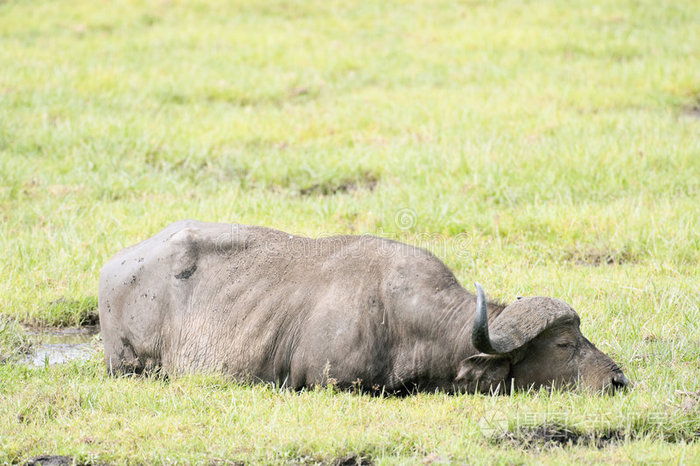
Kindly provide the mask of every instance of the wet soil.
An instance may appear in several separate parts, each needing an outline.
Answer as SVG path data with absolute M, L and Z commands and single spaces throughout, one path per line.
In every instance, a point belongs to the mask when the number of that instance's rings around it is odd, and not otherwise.
M 363 455 L 352 454 L 344 457 L 337 458 L 329 463 L 334 466 L 370 466 L 374 464 L 371 457 Z
M 74 461 L 72 457 L 60 455 L 42 455 L 29 459 L 25 464 L 28 466 L 56 466 L 73 465 Z
M 494 435 L 490 440 L 492 444 L 503 445 L 516 448 L 523 448 L 529 450 L 544 450 L 557 447 L 586 446 L 600 449 L 645 437 L 649 435 L 659 435 L 663 441 L 670 443 L 677 443 L 682 442 L 687 443 L 697 441 L 700 437 L 700 432 L 652 432 L 643 428 L 639 430 L 613 429 L 606 429 L 583 432 L 573 428 L 557 424 L 541 424 L 543 425 L 524 426 Z
M 493 443 L 502 444 L 529 449 L 545 449 L 555 447 L 562 447 L 578 445 L 593 446 L 597 448 L 603 448 L 609 445 L 625 441 L 625 434 L 619 430 L 613 430 L 602 432 L 583 433 L 571 428 L 554 424 L 545 424 L 536 426 L 521 427 L 514 431 L 507 431 L 493 438 Z
M 300 196 L 329 196 L 340 193 L 347 193 L 361 190 L 374 191 L 380 178 L 375 174 L 371 172 L 366 172 L 355 178 L 345 178 L 338 180 L 328 180 L 324 182 L 310 185 L 299 190 Z
M 695 118 L 700 119 L 700 97 L 698 97 L 694 103 L 685 107 L 683 113 L 684 113 L 688 116 Z
M 32 351 L 22 359 L 23 363 L 33 367 L 42 367 L 49 365 L 61 364 L 76 361 L 83 361 L 89 359 L 97 350 L 97 346 L 93 344 L 93 340 L 100 330 L 98 325 L 91 325 L 82 327 L 72 328 L 24 329 L 32 342 Z
M 565 258 L 569 262 L 571 262 L 577 265 L 598 267 L 608 265 L 620 265 L 636 262 L 635 257 L 628 251 L 622 250 L 587 249 L 589 250 L 576 250 L 567 252 Z

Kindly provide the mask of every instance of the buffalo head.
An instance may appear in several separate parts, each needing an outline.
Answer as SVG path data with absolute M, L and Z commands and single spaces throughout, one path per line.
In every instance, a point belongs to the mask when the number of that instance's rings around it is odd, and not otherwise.
M 468 385 L 468 389 L 483 391 L 493 390 L 500 386 L 507 391 L 512 387 L 516 389 L 527 389 L 531 387 L 568 387 L 578 384 L 594 390 L 613 392 L 628 386 L 628 380 L 617 365 L 581 334 L 579 317 L 572 307 L 560 300 L 541 297 L 521 298 L 509 305 L 489 325 L 484 290 L 476 283 L 477 293 L 476 312 L 472 330 L 472 345 L 480 353 L 462 361 L 457 379 Z

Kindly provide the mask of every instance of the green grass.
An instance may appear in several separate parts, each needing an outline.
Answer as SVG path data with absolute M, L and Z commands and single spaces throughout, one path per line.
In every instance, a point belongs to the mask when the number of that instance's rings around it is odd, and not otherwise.
M 6 366 L 0 369 L 2 388 L 7 398 L 0 410 L 0 420 L 14 430 L 3 442 L 3 460 L 10 462 L 19 461 L 28 453 L 51 451 L 68 452 L 82 462 L 194 462 L 232 460 L 260 462 L 321 461 L 357 454 L 383 464 L 419 462 L 433 455 L 450 462 L 536 462 L 632 460 L 648 462 L 697 455 L 697 445 L 689 442 L 697 432 L 697 415 L 674 413 L 674 406 L 658 406 L 664 396 L 636 391 L 623 395 L 613 403 L 575 394 L 541 392 L 504 397 L 473 395 L 451 396 L 442 394 L 418 395 L 405 398 L 381 398 L 323 389 L 299 393 L 262 386 L 239 386 L 211 377 L 190 377 L 168 382 L 130 378 L 107 378 L 97 357 L 91 363 L 34 371 Z M 612 429 L 622 432 L 619 442 L 600 450 L 585 444 L 559 448 L 543 445 L 524 452 L 499 441 L 505 431 L 515 431 L 530 422 L 565 423 L 569 428 L 602 434 Z
M 632 392 L 611 398 L 565 393 L 520 394 L 510 397 L 422 395 L 399 400 L 320 390 L 297 394 L 199 377 L 172 381 L 106 378 L 98 356 L 90 363 L 32 371 L 11 362 L 0 366 L 0 426 L 0 462 L 15 462 L 40 453 L 69 454 L 83 461 L 204 463 L 227 459 L 262 462 L 327 461 L 354 453 L 388 464 L 434 459 L 466 463 L 651 461 L 693 464 L 700 455 L 700 287 L 700 117 L 692 109 L 700 101 L 700 6 L 696 1 L 502 1 L 146 2 L 0 2 L 0 298 L 0 353 L 13 357 L 27 347 L 15 321 L 38 325 L 77 325 L 95 320 L 98 270 L 111 255 L 182 218 L 259 224 L 310 236 L 344 233 L 372 233 L 427 247 L 447 263 L 466 286 L 478 279 L 492 297 L 509 302 L 519 295 L 551 295 L 569 301 L 581 314 L 584 334 L 619 362 L 636 385 Z M 558 422 L 585 433 L 624 432 L 626 440 L 599 449 L 589 445 L 529 448 L 490 440 L 484 413 L 496 413 L 499 428 Z

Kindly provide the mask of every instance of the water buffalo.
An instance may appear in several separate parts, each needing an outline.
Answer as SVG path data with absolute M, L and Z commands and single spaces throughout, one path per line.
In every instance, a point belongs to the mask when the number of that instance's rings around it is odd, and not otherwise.
M 156 370 L 171 374 L 194 372 L 218 372 L 238 380 L 270 382 L 295 388 L 333 383 L 342 388 L 356 386 L 372 391 L 402 392 L 443 390 L 447 392 L 487 392 L 545 386 L 569 387 L 580 384 L 595 390 L 613 390 L 627 386 L 627 380 L 619 368 L 580 333 L 578 315 L 569 305 L 556 299 L 540 297 L 521 298 L 509 306 L 487 301 L 479 285 L 476 296 L 466 291 L 443 263 L 428 251 L 395 241 L 369 236 L 338 236 L 319 239 L 304 238 L 268 228 L 230 224 L 215 224 L 186 220 L 172 224 L 153 237 L 119 252 L 102 268 L 99 286 L 99 313 L 109 373 L 137 373 Z

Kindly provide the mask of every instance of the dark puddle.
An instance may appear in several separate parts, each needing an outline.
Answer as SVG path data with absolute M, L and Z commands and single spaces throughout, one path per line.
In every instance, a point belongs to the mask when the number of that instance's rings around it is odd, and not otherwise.
M 72 457 L 60 455 L 42 455 L 29 459 L 24 465 L 31 466 L 66 466 L 74 464 L 74 460 Z
M 509 446 L 515 448 L 522 448 L 530 450 L 543 450 L 558 447 L 586 446 L 600 449 L 639 439 L 648 435 L 657 436 L 662 440 L 669 443 L 676 443 L 683 442 L 688 443 L 697 441 L 700 436 L 700 432 L 653 432 L 644 430 L 608 429 L 589 432 L 583 432 L 573 428 L 557 424 L 543 424 L 534 426 L 524 426 L 494 435 L 490 440 L 493 444 Z
M 329 459 L 325 459 L 313 456 L 302 456 L 289 461 L 289 464 L 299 465 L 332 466 L 371 466 L 375 464 L 370 454 L 365 454 L 351 453 L 344 456 Z
M 74 361 L 86 361 L 98 350 L 93 343 L 93 338 L 98 334 L 100 329 L 98 325 L 92 325 L 83 327 L 71 328 L 25 329 L 26 333 L 32 343 L 31 351 L 20 362 L 33 367 L 43 367 L 47 365 L 53 365 L 66 363 Z
M 683 109 L 683 113 L 687 115 L 688 116 L 698 119 L 700 119 L 700 97 L 698 97 L 695 102 L 694 104 L 691 104 L 687 106 Z
M 362 455 L 353 454 L 343 457 L 337 458 L 326 464 L 329 464 L 335 466 L 370 466 L 374 464 L 370 456 Z
M 34 456 L 33 458 L 27 460 L 24 464 L 26 466 L 108 466 L 108 463 L 97 463 L 81 461 L 71 456 L 59 455 L 47 455 Z
M 536 426 L 521 427 L 514 431 L 507 431 L 492 438 L 493 443 L 528 449 L 542 449 L 580 445 L 601 448 L 624 441 L 625 435 L 621 430 L 612 430 L 603 432 L 583 433 L 575 429 L 554 424 L 544 424 Z

